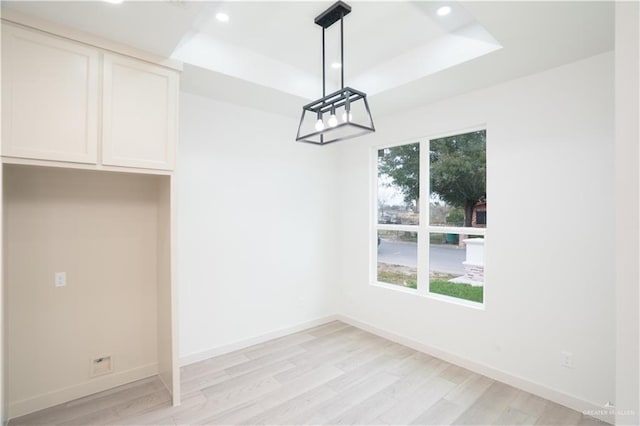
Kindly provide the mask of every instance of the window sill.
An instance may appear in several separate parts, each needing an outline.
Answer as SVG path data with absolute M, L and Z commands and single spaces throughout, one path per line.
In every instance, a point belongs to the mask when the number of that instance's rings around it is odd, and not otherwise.
M 387 283 L 383 282 L 376 281 L 371 283 L 372 286 L 384 288 L 400 292 L 414 295 L 418 295 L 418 293 L 417 289 L 414 289 L 394 284 Z

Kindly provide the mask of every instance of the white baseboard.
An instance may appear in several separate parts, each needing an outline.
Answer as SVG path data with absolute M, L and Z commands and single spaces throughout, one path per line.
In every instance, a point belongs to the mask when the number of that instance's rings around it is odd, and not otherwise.
M 496 380 L 578 411 L 599 419 L 613 425 L 616 417 L 611 411 L 599 405 L 553 389 L 526 379 L 486 365 L 420 342 L 344 315 L 337 315 L 336 319 L 371 333 L 462 367 Z
M 331 315 L 325 317 L 303 322 L 292 326 L 279 329 L 256 336 L 236 341 L 204 351 L 187 355 L 180 358 L 179 362 L 181 367 L 210 358 L 246 348 L 250 346 L 258 344 L 294 333 L 339 319 L 336 315 Z
M 158 365 L 154 363 L 132 369 L 120 372 L 93 378 L 86 382 L 41 394 L 30 398 L 14 402 L 9 402 L 8 409 L 8 418 L 10 419 L 21 416 L 102 391 L 138 380 L 156 375 L 158 371 Z

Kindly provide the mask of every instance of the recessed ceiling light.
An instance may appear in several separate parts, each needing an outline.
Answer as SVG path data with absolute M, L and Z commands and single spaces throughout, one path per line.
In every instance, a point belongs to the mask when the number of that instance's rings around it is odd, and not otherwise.
M 443 6 L 437 9 L 437 15 L 441 16 L 445 16 L 449 14 L 452 10 L 450 6 Z
M 225 13 L 221 12 L 220 12 L 216 14 L 216 19 L 221 22 L 228 22 L 229 20 L 229 15 Z
M 331 65 L 331 68 L 336 69 L 340 69 L 342 67 L 341 63 L 337 62 L 333 62 Z

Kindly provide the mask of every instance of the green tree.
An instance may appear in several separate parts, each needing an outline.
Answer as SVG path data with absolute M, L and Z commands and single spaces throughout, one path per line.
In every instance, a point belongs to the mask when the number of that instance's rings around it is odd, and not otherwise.
M 483 130 L 469 133 L 431 140 L 430 145 L 430 181 L 431 191 L 448 204 L 455 207 L 464 208 L 464 226 L 471 226 L 473 209 L 476 203 L 486 196 L 486 131 Z
M 430 140 L 430 184 L 432 194 L 453 207 L 463 208 L 464 212 L 464 226 L 471 226 L 473 209 L 476 203 L 486 196 L 486 132 L 482 130 L 438 139 Z M 388 148 L 379 151 L 379 173 L 390 177 L 394 185 L 399 187 L 407 203 L 415 201 L 419 206 L 419 167 L 420 159 L 418 143 Z
M 454 208 L 447 214 L 446 219 L 446 223 L 451 224 L 456 226 L 460 226 L 464 225 L 464 213 L 463 209 L 459 208 Z
M 415 205 L 419 207 L 419 164 L 420 160 L 419 149 L 419 143 L 413 143 L 384 149 L 379 151 L 378 163 L 379 169 L 379 174 L 389 176 L 392 180 L 394 185 L 398 187 L 404 196 L 405 203 L 412 204 L 415 200 Z

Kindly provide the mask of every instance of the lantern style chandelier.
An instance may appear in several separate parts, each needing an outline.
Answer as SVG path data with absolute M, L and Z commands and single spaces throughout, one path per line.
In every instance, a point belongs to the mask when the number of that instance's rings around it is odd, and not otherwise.
M 315 23 L 322 27 L 322 98 L 303 106 L 302 114 L 296 140 L 319 145 L 325 145 L 330 143 L 360 136 L 368 133 L 375 132 L 373 121 L 365 93 L 355 89 L 344 86 L 344 17 L 351 12 L 351 7 L 343 2 L 339 1 L 315 18 Z M 326 95 L 325 30 L 340 21 L 340 64 L 341 76 L 340 85 L 341 89 Z

